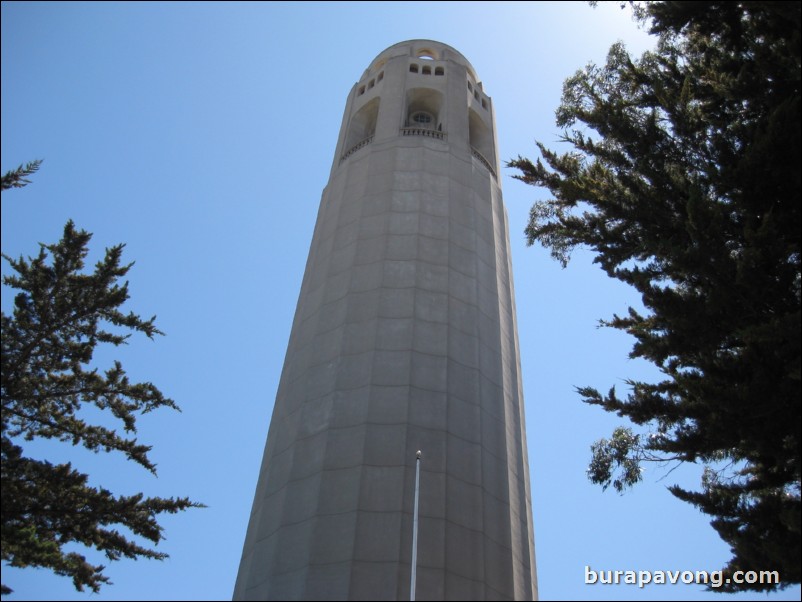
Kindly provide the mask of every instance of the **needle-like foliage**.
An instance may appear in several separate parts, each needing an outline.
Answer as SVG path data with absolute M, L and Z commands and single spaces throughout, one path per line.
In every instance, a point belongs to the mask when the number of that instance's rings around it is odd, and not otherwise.
M 167 554 L 140 545 L 117 530 L 123 526 L 135 535 L 156 544 L 163 538 L 156 516 L 200 505 L 185 498 L 146 497 L 142 494 L 118 497 L 108 490 L 91 486 L 87 475 L 66 464 L 55 464 L 25 456 L 26 443 L 39 439 L 53 439 L 99 452 L 118 452 L 155 474 L 155 466 L 148 456 L 150 447 L 136 440 L 136 416 L 163 407 L 179 409 L 151 383 L 131 383 L 119 361 L 103 372 L 90 366 L 98 345 L 120 346 L 135 332 L 151 337 L 162 334 L 153 322 L 119 310 L 129 297 L 127 282 L 121 282 L 132 264 L 122 264 L 123 245 L 111 247 L 92 273 L 83 273 L 91 234 L 77 229 L 71 221 L 66 224 L 62 239 L 55 245 L 42 245 L 37 257 L 14 259 L 3 254 L 14 273 L 3 278 L 3 284 L 15 290 L 13 315 L 2 314 L 2 500 L 0 511 L 2 534 L 2 560 L 15 567 L 43 567 L 72 578 L 78 591 L 87 587 L 95 592 L 110 579 L 103 574 L 104 566 L 92 565 L 79 553 L 64 548 L 75 542 L 103 552 L 109 560 L 143 557 L 163 560 Z M 91 406 L 104 412 L 115 428 L 89 422 L 83 410 Z M 3 594 L 12 591 L 4 583 Z
M 541 242 L 565 266 L 577 245 L 591 250 L 602 270 L 637 289 L 647 312 L 631 309 L 602 323 L 630 333 L 636 339 L 630 356 L 654 362 L 666 378 L 656 383 L 629 381 L 631 392 L 623 398 L 612 388 L 606 396 L 590 386 L 578 389 L 584 400 L 632 421 L 642 432 L 623 427 L 593 446 L 589 475 L 592 482 L 621 491 L 640 481 L 643 461 L 679 461 L 705 465 L 700 492 L 671 486 L 671 493 L 703 510 L 734 554 L 725 571 L 778 570 L 784 586 L 800 582 L 800 403 L 800 207 L 800 2 L 647 2 L 638 6 L 659 42 L 656 49 L 635 60 L 619 43 L 611 48 L 605 66 L 590 65 L 567 80 L 556 120 L 572 150 L 562 155 L 539 144 L 542 160 L 511 160 L 520 181 L 549 189 L 554 198 L 534 204 L 526 233 L 530 243 Z M 774 589 L 771 584 L 732 582 L 721 589 Z

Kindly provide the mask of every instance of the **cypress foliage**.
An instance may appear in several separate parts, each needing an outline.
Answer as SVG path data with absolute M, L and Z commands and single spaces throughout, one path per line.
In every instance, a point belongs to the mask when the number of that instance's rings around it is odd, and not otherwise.
M 704 465 L 700 492 L 671 487 L 671 493 L 711 516 L 711 523 L 734 554 L 725 571 L 779 570 L 783 586 L 800 582 L 800 399 L 800 205 L 800 2 L 649 2 L 639 7 L 658 39 L 657 49 L 635 59 L 618 43 L 611 48 L 605 66 L 590 65 L 566 80 L 556 121 L 575 150 L 561 155 L 538 143 L 542 159 L 534 161 L 521 157 L 509 162 L 522 182 L 549 189 L 554 198 L 534 204 L 526 232 L 529 244 L 540 243 L 565 266 L 577 245 L 591 249 L 602 270 L 637 289 L 648 312 L 630 310 L 602 323 L 630 333 L 636 339 L 630 357 L 653 361 L 665 377 L 658 383 L 627 381 L 631 391 L 623 398 L 613 389 L 605 396 L 589 386 L 577 389 L 584 401 L 629 419 L 641 428 L 622 427 L 592 446 L 590 481 L 622 491 L 640 481 L 641 462 L 673 460 Z M 774 589 L 766 584 L 729 584 L 721 589 Z
M 203 506 L 186 498 L 147 498 L 142 494 L 116 496 L 108 490 L 88 485 L 88 476 L 70 466 L 26 457 L 24 445 L 36 439 L 53 439 L 99 452 L 116 451 L 155 474 L 156 468 L 147 456 L 150 449 L 135 438 L 137 415 L 164 407 L 179 409 L 151 383 L 131 383 L 119 361 L 103 373 L 88 366 L 99 344 L 123 345 L 135 331 L 150 338 L 162 334 L 154 324 L 155 318 L 144 320 L 132 312 L 125 314 L 118 309 L 129 297 L 127 282 L 120 283 L 132 265 L 121 263 L 123 245 L 111 247 L 90 275 L 83 272 L 91 234 L 77 229 L 71 221 L 66 224 L 62 240 L 53 245 L 42 245 L 37 257 L 13 259 L 3 254 L 15 274 L 4 277 L 3 284 L 17 290 L 12 316 L 2 313 L 2 504 L 0 508 L 3 561 L 15 567 L 43 567 L 70 578 L 80 592 L 87 586 L 95 593 L 109 580 L 102 565 L 91 565 L 82 554 L 63 549 L 73 542 L 102 551 L 109 560 L 144 557 L 163 560 L 167 555 L 136 543 L 118 531 L 117 526 L 127 527 L 131 533 L 155 544 L 162 540 L 162 528 L 156 520 L 158 515 Z M 104 412 L 107 424 L 118 422 L 125 434 L 107 426 L 92 424 L 84 418 L 88 405 Z M 23 177 L 36 170 L 25 167 L 3 176 L 3 189 L 24 186 Z M 13 591 L 3 583 L 3 594 Z
M 0 183 L 0 190 L 6 190 L 12 188 L 21 188 L 31 182 L 26 178 L 38 170 L 43 160 L 35 160 L 21 166 L 4 174 Z

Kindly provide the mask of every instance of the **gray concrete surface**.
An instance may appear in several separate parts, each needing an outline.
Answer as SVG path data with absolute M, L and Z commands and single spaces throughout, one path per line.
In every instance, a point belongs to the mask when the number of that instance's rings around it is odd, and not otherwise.
M 329 183 L 324 190 L 270 427 L 233 598 L 252 600 L 409 600 L 415 453 L 422 449 L 417 600 L 529 600 L 537 598 L 534 545 L 524 417 L 507 218 L 497 177 L 499 169 L 492 101 L 467 60 L 451 47 L 424 39 L 392 45 L 374 60 L 349 94 Z

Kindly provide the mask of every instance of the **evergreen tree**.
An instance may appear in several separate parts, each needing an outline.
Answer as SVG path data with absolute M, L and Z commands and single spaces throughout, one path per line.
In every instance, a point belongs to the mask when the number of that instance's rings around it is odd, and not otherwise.
M 639 481 L 644 460 L 694 462 L 704 465 L 700 492 L 671 486 L 671 493 L 713 517 L 711 523 L 733 553 L 725 571 L 779 570 L 783 586 L 800 581 L 800 236 L 800 2 L 649 2 L 639 7 L 658 39 L 657 49 L 633 60 L 619 43 L 611 48 L 605 66 L 590 65 L 567 80 L 556 119 L 573 151 L 561 155 L 538 143 L 543 161 L 519 157 L 508 164 L 520 171 L 513 177 L 549 189 L 554 198 L 534 204 L 526 232 L 529 243 L 540 242 L 565 266 L 577 245 L 591 249 L 602 270 L 637 289 L 648 312 L 629 311 L 601 323 L 630 333 L 636 340 L 630 356 L 653 361 L 665 377 L 658 383 L 627 381 L 632 390 L 623 398 L 612 388 L 606 396 L 591 387 L 578 388 L 583 400 L 633 421 L 639 428 L 622 427 L 593 445 L 589 475 L 592 482 L 621 491 Z M 774 589 L 767 584 L 731 584 L 722 589 Z
M 118 451 L 155 474 L 155 466 L 148 457 L 149 447 L 136 441 L 136 416 L 163 407 L 179 409 L 151 383 L 131 383 L 119 361 L 102 374 L 89 366 L 96 348 L 100 344 L 123 345 L 134 331 L 152 338 L 161 333 L 154 325 L 154 318 L 145 321 L 133 313 L 124 314 L 118 309 L 129 298 L 127 282 L 119 283 L 132 265 L 121 264 L 123 244 L 109 249 L 90 275 L 82 272 L 91 234 L 77 229 L 71 221 L 66 224 L 62 240 L 55 245 L 42 245 L 38 257 L 13 259 L 3 254 L 15 274 L 3 277 L 3 283 L 17 290 L 12 317 L 2 313 L 2 465 L 1 544 L 3 561 L 15 567 L 44 567 L 71 578 L 78 591 L 88 586 L 94 592 L 110 580 L 103 574 L 104 566 L 91 564 L 81 554 L 63 549 L 73 541 L 104 552 L 108 560 L 143 557 L 163 560 L 167 555 L 136 543 L 115 529 L 116 524 L 125 527 L 135 535 L 157 544 L 163 538 L 157 515 L 202 506 L 185 498 L 146 498 L 142 493 L 122 497 L 88 484 L 88 476 L 68 464 L 54 464 L 25 456 L 24 443 L 40 438 L 57 440 L 98 452 Z M 108 416 L 106 424 L 118 420 L 127 435 L 118 434 L 114 428 L 87 423 L 82 412 L 86 406 L 93 406 Z M 25 186 L 24 178 L 38 168 L 38 161 L 2 176 L 3 189 Z M 3 583 L 2 593 L 13 591 Z
M 42 160 L 36 160 L 20 166 L 16 169 L 8 172 L 2 176 L 2 180 L 0 190 L 6 190 L 12 188 L 21 188 L 31 182 L 26 178 L 39 170 Z

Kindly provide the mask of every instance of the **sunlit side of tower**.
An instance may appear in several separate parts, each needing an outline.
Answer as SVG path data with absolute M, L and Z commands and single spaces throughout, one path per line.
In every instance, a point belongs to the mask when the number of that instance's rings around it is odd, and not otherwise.
M 523 403 L 507 219 L 501 196 L 493 104 L 469 62 L 452 47 L 429 40 L 412 40 L 389 47 L 372 62 L 349 94 L 328 186 L 324 189 L 272 418 L 234 594 L 235 599 L 312 600 L 409 600 L 415 453 L 422 450 L 416 599 L 532 599 L 537 597 L 534 544 Z

